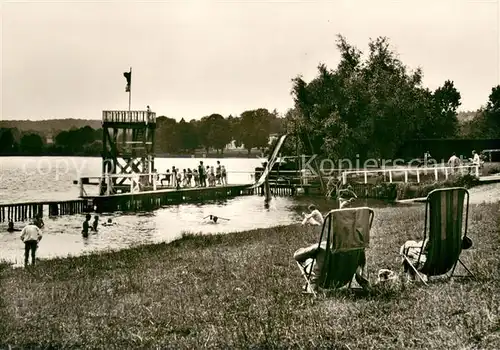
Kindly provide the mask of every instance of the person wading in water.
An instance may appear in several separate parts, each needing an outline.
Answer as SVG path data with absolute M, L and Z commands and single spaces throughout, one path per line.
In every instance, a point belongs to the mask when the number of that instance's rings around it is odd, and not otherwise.
M 84 222 L 83 223 L 82 231 L 82 235 L 84 238 L 88 238 L 89 234 L 89 222 L 91 218 L 91 215 L 89 214 L 87 214 L 85 218 L 86 218 Z

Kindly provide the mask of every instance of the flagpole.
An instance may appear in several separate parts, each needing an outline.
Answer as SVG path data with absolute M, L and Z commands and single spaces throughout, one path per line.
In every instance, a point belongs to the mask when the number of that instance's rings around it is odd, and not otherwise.
M 128 106 L 129 116 L 130 118 L 131 104 L 131 83 L 129 85 L 129 101 Z M 132 67 L 130 67 L 130 80 L 131 82 L 132 75 Z

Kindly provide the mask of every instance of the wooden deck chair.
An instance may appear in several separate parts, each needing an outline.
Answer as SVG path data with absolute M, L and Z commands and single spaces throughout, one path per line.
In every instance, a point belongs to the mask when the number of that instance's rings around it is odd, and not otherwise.
M 362 207 L 358 208 L 352 208 L 331 210 L 326 216 L 323 225 L 318 245 L 318 251 L 321 251 L 324 255 L 322 266 L 316 284 L 319 288 L 328 289 L 340 288 L 347 285 L 351 286 L 351 282 L 359 266 L 365 267 L 366 262 L 364 253 L 369 244 L 369 238 L 371 226 L 373 221 L 374 213 L 372 209 L 367 207 Z M 312 291 L 315 296 L 315 292 L 310 286 L 313 267 L 316 262 L 314 258 L 307 268 L 299 264 L 307 283 L 304 289 Z M 357 282 L 362 285 L 369 284 L 367 280 Z
M 418 258 L 414 265 L 408 257 L 408 248 L 402 254 L 404 259 L 408 265 L 416 274 L 422 282 L 426 283 L 421 274 L 429 276 L 436 276 L 445 275 L 451 270 L 449 277 L 450 279 L 453 275 L 457 264 L 460 263 L 465 269 L 471 277 L 475 277 L 472 273 L 459 258 L 464 244 L 467 248 L 471 246 L 472 242 L 467 236 L 469 201 L 469 193 L 465 188 L 459 187 L 436 189 L 429 193 L 426 200 L 424 234 L 423 243 L 419 253 Z M 426 258 L 424 263 L 420 261 L 425 250 Z M 467 277 L 465 276 L 453 276 L 455 277 Z M 465 226 L 463 224 L 465 216 Z M 426 247 L 422 247 L 425 243 Z

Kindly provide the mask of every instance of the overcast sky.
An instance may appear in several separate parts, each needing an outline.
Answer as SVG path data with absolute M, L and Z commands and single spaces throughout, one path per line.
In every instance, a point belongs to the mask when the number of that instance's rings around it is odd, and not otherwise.
M 292 78 L 301 73 L 307 82 L 316 76 L 318 63 L 322 62 L 333 69 L 340 58 L 335 45 L 336 34 L 341 33 L 353 44 L 365 52 L 370 37 L 387 36 L 405 64 L 413 68 L 422 66 L 425 85 L 434 90 L 447 79 L 453 80 L 462 95 L 462 110 L 476 109 L 486 102 L 492 87 L 500 83 L 499 5 L 497 1 L 465 1 L 461 0 L 417 1 L 346 0 L 326 1 L 207 1 L 108 2 L 34 1 L 10 2 L 3 0 L 1 10 L 2 41 L 1 98 L 1 119 L 100 118 L 102 109 L 128 109 L 128 95 L 125 91 L 126 81 L 122 73 L 132 67 L 132 109 L 144 109 L 148 105 L 159 114 L 177 118 L 195 119 L 214 113 L 239 115 L 246 110 L 262 107 L 283 112 L 294 105 L 290 94 Z

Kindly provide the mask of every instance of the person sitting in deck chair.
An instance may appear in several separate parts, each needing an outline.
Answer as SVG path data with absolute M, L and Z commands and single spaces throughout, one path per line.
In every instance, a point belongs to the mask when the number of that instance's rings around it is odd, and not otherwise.
M 373 219 L 373 210 L 364 206 L 363 208 L 343 209 L 332 210 L 327 214 L 319 242 L 295 251 L 294 256 L 307 283 L 304 289 L 309 293 L 316 294 L 318 287 L 325 288 L 339 288 L 349 284 L 354 276 L 360 286 L 364 289 L 369 287 L 369 282 L 363 275 L 363 271 L 366 264 L 365 248 L 368 247 L 370 231 Z
M 465 188 L 454 187 L 433 190 L 428 195 L 426 200 L 424 230 L 423 241 L 407 241 L 400 249 L 404 271 L 409 279 L 419 279 L 426 284 L 428 277 L 446 275 L 451 271 L 449 278 L 453 276 L 457 263 L 461 264 L 470 275 L 474 276 L 459 258 L 462 251 L 468 249 L 473 245 L 472 241 L 467 235 L 467 222 L 469 206 L 469 193 Z
M 338 192 L 339 204 L 339 208 L 341 209 L 346 207 L 350 205 L 357 197 L 356 193 L 353 190 L 351 185 L 347 185 L 349 186 L 345 189 L 340 189 Z
M 303 213 L 304 218 L 302 222 L 302 226 L 308 224 L 316 226 L 320 226 L 324 223 L 324 219 L 320 211 L 312 204 L 308 206 L 308 208 L 310 212 L 309 214 Z

